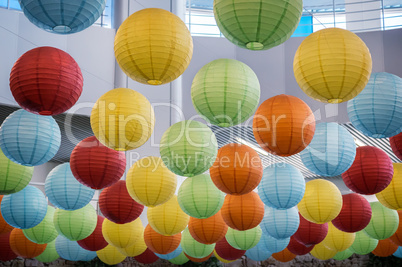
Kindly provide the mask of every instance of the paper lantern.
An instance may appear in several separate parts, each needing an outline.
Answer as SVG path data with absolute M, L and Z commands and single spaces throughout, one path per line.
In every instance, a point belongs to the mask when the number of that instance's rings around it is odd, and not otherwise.
M 373 73 L 366 87 L 360 94 L 350 101 L 348 102 L 347 109 L 349 118 L 353 126 L 365 135 L 374 138 L 382 138 L 395 136 L 401 132 L 402 128 L 402 124 L 399 119 L 402 115 L 402 79 L 395 75 L 387 73 Z
M 298 153 L 305 149 L 310 143 L 314 135 L 315 129 L 315 120 L 314 115 L 308 105 L 300 99 L 296 97 L 282 94 L 270 98 L 262 103 L 257 110 L 254 116 L 253 123 L 253 130 L 254 136 L 260 146 L 269 153 L 283 157 L 287 157 Z
M 46 195 L 51 203 L 58 208 L 66 210 L 75 210 L 80 209 L 87 205 L 92 199 L 96 191 L 87 187 L 77 181 L 73 175 L 70 168 L 70 163 L 66 162 L 57 166 L 50 172 L 46 178 L 45 185 L 45 191 Z
M 83 85 L 83 77 L 80 68 L 75 60 L 67 53 L 59 49 L 52 47 L 37 47 L 23 54 L 15 63 L 11 70 L 10 79 L 10 89 L 13 96 L 17 103 L 24 109 L 35 114 L 44 115 L 58 115 L 70 109 L 77 101 L 82 93 Z M 24 3 L 28 0 L 20 0 L 24 9 Z
M 252 248 L 257 245 L 260 240 L 262 233 L 261 226 L 256 227 L 248 230 L 242 231 L 235 230 L 231 228 L 229 228 L 225 237 L 228 243 L 233 247 L 240 250 L 247 250 Z
M 191 97 L 195 110 L 209 123 L 217 125 L 221 127 L 229 127 L 240 124 L 249 118 L 255 111 L 258 105 L 260 97 L 260 85 L 257 76 L 251 68 L 242 62 L 232 59 L 217 59 L 203 66 L 197 73 L 193 80 L 191 88 Z
M 54 225 L 53 220 L 53 219 L 55 211 L 54 207 L 48 206 L 46 215 L 43 220 L 39 224 L 32 228 L 23 230 L 24 235 L 31 241 L 38 244 L 44 244 L 49 243 L 56 239 L 58 235 L 58 233 Z
M 299 215 L 296 207 L 291 208 L 286 210 L 279 210 L 269 207 L 265 207 L 265 212 L 264 217 L 261 223 L 261 227 L 263 232 L 277 239 L 282 239 L 287 238 L 293 235 L 298 229 L 300 220 L 299 219 Z
M 104 248 L 103 249 L 96 252 L 99 259 L 104 263 L 110 265 L 115 265 L 120 263 L 126 259 L 126 256 L 120 253 L 118 249 L 115 247 L 111 245 L 109 245 Z
M 228 260 L 224 259 L 216 253 L 215 249 L 213 253 L 213 254 L 220 262 L 225 263 L 230 263 L 234 261 L 235 260 Z
M 104 238 L 102 232 L 102 226 L 104 219 L 104 217 L 97 215 L 97 223 L 94 231 L 87 237 L 76 242 L 83 248 L 90 251 L 96 251 L 100 250 L 104 248 L 108 245 L 107 241 Z
M 402 209 L 402 164 L 400 163 L 393 163 L 393 168 L 394 172 L 393 177 L 390 183 L 385 189 L 380 192 L 376 194 L 376 196 L 379 202 L 386 207 L 395 210 Z
M 262 202 L 257 193 L 253 192 L 239 196 L 231 195 L 227 195 L 221 210 L 222 217 L 226 224 L 230 227 L 234 229 L 242 231 L 254 228 L 259 225 L 263 218 L 264 214 L 264 206 Z
M 155 253 L 159 258 L 167 260 L 173 259 L 179 256 L 183 251 L 180 245 L 172 252 L 167 254 L 161 254 Z
M 174 235 L 179 233 L 183 231 L 187 227 L 189 220 L 189 216 L 182 211 L 177 200 L 177 196 L 174 195 L 170 200 L 163 204 L 152 208 L 148 208 L 147 212 L 147 216 L 149 224 L 154 230 L 160 234 L 165 235 Z
M 401 161 L 402 159 L 402 133 L 400 133 L 396 135 L 389 138 L 390 145 L 393 152 Z
M 339 252 L 338 251 L 334 257 L 333 255 L 333 259 L 340 261 L 342 261 L 349 258 L 354 254 L 350 249 L 346 249 L 346 250 Z
M 374 194 L 382 191 L 390 184 L 394 172 L 391 159 L 389 157 L 385 152 L 378 148 L 369 146 L 365 146 L 361 147 L 358 147 L 356 151 L 356 157 L 353 164 L 347 171 L 342 174 L 342 178 L 348 188 L 357 193 L 364 194 Z
M 52 262 L 56 260 L 60 257 L 56 250 L 56 248 L 55 244 L 56 240 L 54 240 L 47 244 L 46 248 L 43 253 L 36 257 L 34 258 L 40 262 L 44 263 L 48 263 Z
M 399 222 L 398 227 L 396 231 L 389 239 L 395 244 L 399 246 L 402 246 L 402 210 L 400 210 L 396 212 L 398 212 Z
M 370 237 L 364 231 L 360 231 L 355 234 L 356 235 L 355 239 L 353 243 L 350 247 L 349 250 L 350 250 L 354 253 L 360 255 L 364 255 L 368 254 L 374 250 L 377 246 L 379 241 Z
M 81 183 L 93 189 L 102 189 L 112 185 L 118 181 L 123 176 L 126 165 L 126 160 L 125 153 L 121 151 L 116 151 L 105 146 L 97 140 L 95 136 L 86 138 L 76 145 L 71 154 L 70 159 L 70 164 L 71 170 L 75 178 Z
M 227 260 L 235 260 L 241 258 L 246 252 L 246 250 L 240 250 L 233 247 L 227 242 L 226 238 L 224 238 L 222 239 L 216 243 L 215 250 L 218 255 L 223 258 Z
M 128 257 L 133 257 L 141 255 L 147 248 L 147 245 L 145 244 L 144 235 L 143 233 L 145 229 L 142 226 L 141 229 L 141 234 L 135 242 L 134 245 L 128 247 L 122 248 L 118 248 L 119 251 L 124 255 Z
M 26 186 L 24 189 L 16 193 L 10 195 L 4 196 L 1 202 L 1 213 L 6 223 L 13 227 L 23 229 L 28 229 L 34 227 L 40 223 L 45 218 L 47 210 L 47 202 L 45 197 L 43 193 L 37 188 L 33 186 Z
M 312 172 L 318 175 L 323 176 L 331 177 L 340 175 L 348 169 L 352 165 L 356 155 L 356 145 L 353 136 L 343 127 L 336 123 L 321 123 L 316 125 L 316 128 L 314 136 L 310 144 L 299 154 L 304 165 Z
M 355 233 L 347 233 L 342 231 L 338 229 L 330 222 L 329 224 L 328 222 L 328 231 L 327 235 L 323 241 L 322 240 L 322 244 L 328 248 L 337 252 L 342 251 L 348 249 L 352 245 L 355 240 Z
M 222 218 L 221 211 L 219 211 L 216 214 L 206 219 L 199 219 L 191 217 L 188 224 L 188 228 L 191 235 L 195 240 L 201 243 L 206 244 L 212 244 L 217 242 L 223 238 L 227 234 L 228 227 Z
M 21 229 L 14 228 L 9 237 L 10 246 L 13 252 L 17 255 L 24 258 L 33 258 L 38 256 L 43 253 L 43 252 L 46 248 L 47 244 L 37 244 L 30 241 L 26 238 Z
M 55 210 L 54 219 L 53 219 L 55 227 L 59 234 L 63 236 L 72 241 L 75 241 L 84 239 L 91 235 L 95 229 L 97 224 L 97 215 L 95 210 L 91 204 L 89 204 L 83 208 L 74 211 L 70 211 L 59 209 Z
M 7 158 L 0 149 L 0 194 L 5 195 L 12 194 L 20 191 L 28 185 L 32 177 L 33 171 L 33 167 L 24 166 L 16 163 Z
M 389 209 L 385 207 L 378 202 L 371 202 L 370 205 L 372 209 L 372 216 L 370 222 L 364 230 L 367 235 L 375 239 L 381 240 L 386 239 L 390 237 L 395 233 L 398 228 L 399 224 L 399 219 L 397 211 Z
M 178 78 L 187 68 L 191 60 L 193 52 L 193 43 L 191 35 L 185 23 L 177 16 L 172 13 L 162 9 L 154 8 L 147 8 L 136 12 L 127 18 L 119 28 L 116 34 L 114 46 L 115 55 L 117 62 L 125 73 L 132 79 L 141 83 L 153 85 L 159 85 L 168 83 Z
M 195 263 L 202 263 L 208 261 L 210 259 L 214 252 L 213 252 L 207 256 L 203 258 L 198 258 L 192 257 L 183 252 L 186 257 L 191 261 Z
M 138 256 L 134 257 L 135 260 L 140 263 L 145 264 L 151 264 L 155 262 L 159 259 L 155 254 L 155 253 L 150 250 L 151 249 L 146 249 L 143 253 Z
M 332 220 L 333 225 L 337 228 L 342 231 L 351 233 L 360 231 L 364 229 L 369 223 L 371 218 L 372 213 L 371 209 L 370 204 L 365 198 L 358 194 L 350 194 L 342 195 L 343 202 L 341 211 L 337 217 Z
M 300 222 L 299 227 L 295 234 L 293 236 L 297 241 L 307 246 L 315 245 L 321 243 L 327 235 L 328 231 L 328 223 L 320 224 L 313 223 L 307 220 L 299 214 L 299 216 Z
M 52 159 L 56 154 L 60 146 L 61 140 L 61 135 L 59 126 L 53 118 L 49 116 L 39 116 L 20 109 L 10 114 L 3 122 L 0 128 L 0 147 L 5 156 L 14 162 L 26 166 L 35 166 L 43 164 Z
M 296 255 L 292 253 L 286 248 L 285 249 L 279 252 L 275 253 L 272 254 L 272 257 L 278 261 L 283 262 L 283 263 L 288 262 L 292 260 L 296 257 Z
M 106 219 L 104 221 L 102 225 L 102 233 L 106 241 L 110 244 L 118 248 L 124 248 L 129 247 L 135 244 L 135 242 L 139 239 L 143 232 L 143 226 L 140 218 L 139 218 L 129 223 L 123 224 L 117 224 Z
M 398 247 L 399 246 L 395 244 L 389 239 L 385 239 L 383 240 L 379 240 L 377 246 L 372 252 L 375 255 L 379 257 L 386 257 L 390 256 L 397 251 Z
M 310 252 L 314 247 L 314 245 L 306 246 L 298 241 L 293 237 L 291 237 L 288 245 L 287 248 L 290 252 L 296 255 L 304 255 Z
M 10 226 L 4 219 L 1 213 L 1 208 L 0 209 L 0 236 L 4 234 L 10 233 L 14 228 L 15 227 Z M 4 196 L 0 195 L 0 207 L 1 207 L 1 203 Z
M 334 257 L 337 253 L 337 251 L 330 249 L 322 243 L 315 245 L 313 249 L 310 253 L 311 255 L 320 260 L 327 260 Z
M 402 247 L 398 247 L 397 251 L 392 255 L 394 256 L 401 259 L 402 257 Z
M 279 45 L 288 40 L 296 29 L 302 16 L 303 6 L 302 0 L 288 1 L 265 0 L 261 1 L 254 0 L 246 2 L 239 0 L 216 0 L 214 3 L 214 11 L 215 19 L 220 30 L 226 38 L 237 46 L 251 50 L 266 50 Z
M 263 169 L 261 159 L 255 150 L 246 145 L 231 143 L 220 148 L 218 151 L 217 157 L 213 165 L 209 170 L 212 180 L 218 189 L 228 194 L 240 195 L 248 193 L 255 189 L 261 181 L 262 173 Z
M 10 261 L 16 258 L 17 258 L 18 255 L 15 254 L 11 248 L 10 243 L 10 238 L 11 232 L 7 233 L 5 233 L 0 235 L 0 249 L 1 247 L 0 254 L 0 261 Z
M 169 260 L 169 262 L 170 262 L 177 265 L 182 265 L 188 262 L 189 260 L 189 259 L 185 254 L 183 251 L 180 255 L 174 258 Z
M 145 96 L 133 90 L 125 88 L 118 88 L 109 91 L 100 97 L 95 104 L 92 110 L 90 120 L 92 130 L 99 141 L 106 146 L 118 151 L 125 151 L 134 149 L 143 145 L 150 137 L 153 131 L 155 119 L 153 108 Z
M 145 229 L 144 234 L 144 239 L 145 243 L 149 249 L 155 253 L 164 254 L 168 254 L 172 252 L 177 249 L 177 248 L 180 244 L 181 238 L 181 233 L 179 233 L 175 235 L 169 236 L 165 236 L 160 234 L 153 230 L 151 226 L 148 224 Z
M 175 174 L 187 177 L 192 177 L 203 173 L 209 169 L 215 161 L 217 154 L 218 144 L 215 136 L 211 129 L 201 122 L 190 120 L 177 122 L 165 131 L 160 142 L 160 154 L 164 163 Z
M 203 258 L 207 256 L 212 253 L 215 247 L 215 244 L 204 244 L 200 243 L 193 238 L 190 233 L 187 227 L 182 233 L 181 246 L 184 252 L 191 257 L 198 258 Z
M 184 212 L 190 216 L 196 218 L 201 219 L 205 219 L 210 217 L 217 213 L 221 208 L 223 204 L 225 196 L 213 183 L 209 174 L 202 174 L 194 177 L 188 178 L 183 182 L 179 189 L 177 197 L 179 205 Z
M 320 224 L 332 221 L 332 220 L 338 216 L 342 208 L 342 197 L 341 193 L 335 184 L 329 181 L 321 179 L 317 179 L 306 182 L 306 188 L 305 193 L 303 198 L 297 206 L 301 215 L 306 219 L 312 222 Z
M 252 260 L 257 261 L 264 261 L 268 259 L 272 254 L 272 252 L 268 251 L 265 245 L 265 235 L 262 235 L 257 245 L 250 249 L 246 251 L 245 255 Z
M 261 235 L 261 240 L 264 240 L 264 245 L 266 249 L 272 253 L 276 253 L 281 251 L 285 249 L 288 245 L 290 241 L 290 238 L 278 239 L 274 238 L 269 235 L 263 233 L 262 237 Z
M 326 103 L 339 103 L 347 101 L 357 96 L 365 87 L 369 80 L 372 69 L 372 61 L 370 51 L 364 42 L 355 34 L 350 31 L 338 28 L 328 28 L 316 32 L 308 36 L 300 45 L 295 55 L 293 66 L 295 78 L 301 89 L 310 97 L 318 101 Z
M 57 236 L 55 244 L 56 250 L 60 257 L 66 260 L 71 261 L 86 261 L 88 257 L 92 258 L 96 257 L 96 253 L 88 251 L 79 246 L 77 242 L 73 241 L 70 240 L 62 236 Z

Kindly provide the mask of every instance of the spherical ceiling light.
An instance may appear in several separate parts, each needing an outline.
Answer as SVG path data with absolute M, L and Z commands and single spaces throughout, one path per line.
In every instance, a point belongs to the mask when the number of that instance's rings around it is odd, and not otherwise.
M 368 254 L 374 250 L 377 246 L 379 241 L 376 239 L 369 237 L 364 231 L 360 231 L 356 233 L 356 235 L 355 239 L 349 250 L 350 250 L 354 253 L 360 255 L 364 255 Z
M 310 97 L 318 101 L 326 103 L 339 103 L 347 101 L 355 97 L 364 89 L 368 82 L 372 71 L 372 61 L 370 51 L 364 42 L 355 34 L 350 31 L 338 28 L 327 28 L 313 33 L 304 40 L 299 47 L 295 55 L 293 66 L 295 78 L 301 89 Z
M 31 241 L 38 244 L 46 244 L 51 242 L 57 238 L 58 234 L 53 222 L 53 219 L 55 211 L 54 207 L 48 206 L 46 215 L 42 221 L 37 225 L 35 227 L 23 230 L 24 235 Z
M 33 242 L 32 242 L 26 238 L 21 229 L 14 228 L 9 237 L 10 246 L 13 252 L 17 255 L 24 258 L 33 258 L 43 253 L 46 248 L 47 244 L 37 244 Z
M 117 224 L 113 222 L 106 219 L 103 221 L 102 228 L 102 232 L 103 236 L 107 242 L 117 248 L 124 248 L 129 247 L 135 244 L 135 243 L 140 237 L 143 233 L 143 226 L 140 218 L 139 218 L 129 223 L 123 224 Z
M 217 242 L 222 239 L 226 235 L 228 228 L 221 215 L 221 211 L 219 211 L 216 214 L 206 219 L 199 219 L 191 217 L 188 224 L 188 228 L 191 235 L 195 240 L 201 243 L 206 244 L 212 244 Z
M 104 219 L 105 218 L 99 215 L 97 217 L 97 224 L 95 230 L 87 237 L 76 242 L 81 246 L 81 247 L 87 250 L 92 251 L 96 251 L 100 250 L 104 248 L 108 245 L 107 241 L 104 238 L 102 232 L 102 226 Z
M 240 250 L 248 250 L 252 248 L 258 244 L 260 240 L 262 233 L 261 227 L 257 225 L 257 227 L 247 230 L 243 231 L 239 231 L 231 228 L 228 228 L 227 234 L 225 236 L 226 239 L 229 244 L 233 247 Z
M 386 239 L 390 237 L 395 233 L 398 228 L 399 222 L 399 217 L 397 211 L 385 207 L 379 202 L 372 202 L 370 203 L 372 210 L 372 216 L 370 222 L 364 230 L 366 234 L 375 239 L 380 240 Z
M 59 254 L 58 254 L 55 246 L 56 240 L 53 240 L 53 241 L 47 244 L 46 248 L 43 253 L 36 257 L 34 258 L 40 262 L 44 263 L 48 263 L 52 262 L 56 260 L 60 257 Z
M 286 210 L 279 210 L 265 206 L 265 212 L 264 217 L 261 223 L 261 227 L 263 232 L 277 239 L 284 239 L 292 236 L 298 229 L 300 220 L 299 219 L 299 214 L 296 207 L 291 208 Z
M 402 164 L 400 163 L 393 163 L 394 174 L 390 184 L 383 190 L 380 192 L 376 194 L 376 196 L 379 202 L 386 207 L 397 210 L 402 209 Z

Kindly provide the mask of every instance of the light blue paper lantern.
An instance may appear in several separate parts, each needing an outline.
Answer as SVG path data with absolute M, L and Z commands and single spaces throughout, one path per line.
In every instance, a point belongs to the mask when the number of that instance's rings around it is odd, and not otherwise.
M 290 237 L 296 232 L 299 226 L 300 221 L 298 211 L 296 207 L 291 208 L 286 210 L 279 210 L 269 207 L 265 207 L 265 211 L 263 219 L 260 225 L 263 233 L 271 236 L 277 239 L 282 239 Z
M 79 32 L 91 26 L 102 14 L 106 4 L 106 0 L 43 0 L 39 1 L 35 0 L 19 0 L 20 5 L 26 17 L 34 24 L 38 27 L 50 32 L 61 34 L 69 34 Z
M 268 250 L 267 250 L 265 242 L 266 237 L 267 236 L 263 234 L 261 237 L 261 238 L 257 245 L 250 249 L 246 251 L 245 255 L 252 260 L 257 261 L 264 261 L 271 257 L 272 253 Z
M 182 252 L 183 251 L 180 245 L 174 250 L 174 251 L 168 254 L 159 254 L 155 253 L 159 258 L 167 260 L 170 260 L 179 256 Z
M 288 209 L 294 207 L 300 202 L 304 195 L 305 189 L 305 181 L 303 176 L 299 170 L 290 164 L 284 163 L 278 163 L 267 166 L 264 170 L 262 179 L 258 187 L 258 193 L 264 204 L 270 207 L 278 209 Z
M 375 138 L 382 138 L 394 136 L 401 132 L 402 128 L 402 79 L 395 75 L 387 73 L 373 73 L 367 85 L 360 94 L 348 102 L 347 109 L 349 118 L 354 127 L 367 136 Z
M 60 257 L 66 260 L 73 261 L 89 261 L 95 258 L 96 256 L 96 252 L 89 251 L 84 249 L 75 241 L 72 241 L 60 235 L 56 238 L 56 250 Z
M 54 168 L 48 175 L 45 182 L 45 192 L 50 202 L 55 206 L 61 209 L 68 210 L 76 210 L 82 208 L 88 204 L 92 199 L 94 195 L 95 190 L 88 187 L 82 184 L 74 177 L 70 168 L 70 163 L 64 163 Z
M 290 238 L 280 239 L 276 239 L 269 235 L 263 233 L 262 238 L 261 236 L 260 243 L 262 239 L 263 241 L 263 243 L 266 249 L 272 253 L 276 253 L 281 251 L 285 249 L 288 245 L 290 241 Z
M 0 128 L 0 147 L 6 157 L 15 162 L 25 166 L 36 166 L 46 163 L 54 157 L 59 149 L 61 141 L 61 135 L 59 126 L 51 116 L 42 116 L 33 114 L 21 109 L 10 114 L 3 123 Z
M 393 255 L 394 256 L 398 258 L 401 258 L 402 260 L 402 246 L 399 246 L 397 250 Z
M 323 176 L 331 177 L 339 175 L 348 170 L 353 163 L 356 155 L 356 145 L 353 136 L 343 127 L 336 123 L 321 123 L 316 125 L 316 130 L 313 138 L 311 142 L 300 154 L 301 159 L 303 163 L 309 170 L 318 175 Z
M 29 185 L 22 190 L 16 193 L 10 195 L 4 196 L 1 202 L 1 213 L 5 221 L 10 225 L 16 228 L 23 229 L 28 229 L 34 227 L 43 221 L 46 215 L 47 211 L 47 201 L 43 193 L 37 188 Z

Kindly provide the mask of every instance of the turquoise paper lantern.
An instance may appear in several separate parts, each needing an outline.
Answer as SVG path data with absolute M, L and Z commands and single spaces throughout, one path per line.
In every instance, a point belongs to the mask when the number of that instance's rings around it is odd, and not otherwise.
M 173 259 L 179 256 L 182 252 L 183 251 L 180 245 L 174 250 L 174 251 L 168 254 L 159 254 L 155 253 L 158 257 L 162 259 L 169 260 Z
M 269 235 L 265 234 L 264 235 L 264 231 L 263 234 L 261 237 L 260 241 L 263 240 L 265 248 L 272 253 L 276 253 L 281 251 L 285 249 L 288 245 L 290 241 L 290 238 L 280 239 L 276 239 Z
M 400 118 L 402 117 L 402 79 L 395 75 L 387 73 L 373 73 L 367 85 L 360 94 L 348 102 L 347 109 L 349 118 L 354 127 L 367 136 L 375 138 L 384 138 L 394 136 L 401 132 L 402 122 Z
M 23 229 L 28 229 L 34 227 L 42 222 L 46 215 L 47 211 L 47 201 L 43 193 L 37 188 L 29 185 L 22 190 L 16 193 L 10 195 L 4 196 L 1 202 L 1 213 L 5 221 L 10 225 L 16 228 Z
M 321 123 L 316 125 L 316 128 L 314 136 L 310 144 L 299 154 L 303 163 L 309 170 L 318 175 L 330 177 L 340 175 L 347 170 L 353 164 L 356 154 L 356 147 L 353 136 L 343 127 L 336 123 Z
M 265 207 L 264 217 L 260 225 L 262 229 L 263 233 L 271 236 L 277 239 L 282 239 L 290 237 L 296 232 L 299 226 L 300 221 L 298 211 L 296 207 L 291 208 L 286 210 L 278 210 L 273 208 Z
M 257 261 L 264 261 L 271 257 L 272 253 L 272 252 L 269 251 L 266 246 L 266 235 L 262 234 L 261 238 L 257 245 L 250 249 L 246 251 L 245 255 L 252 260 Z
M 69 34 L 79 32 L 91 26 L 102 14 L 106 4 L 106 0 L 43 0 L 39 1 L 35 0 L 19 0 L 21 8 L 27 18 L 38 27 L 50 32 L 61 34 Z
M 60 257 L 66 260 L 73 261 L 89 261 L 93 259 L 97 256 L 96 252 L 90 251 L 84 249 L 75 241 L 71 241 L 68 239 L 62 236 L 58 236 L 56 239 L 55 247 L 56 245 L 56 250 Z
M 3 123 L 0 128 L 0 147 L 6 157 L 19 164 L 26 166 L 36 166 L 46 163 L 54 157 L 59 149 L 61 141 L 61 135 L 59 126 L 51 116 L 42 116 L 33 114 L 21 109 L 10 114 Z
M 402 246 L 399 246 L 397 250 L 393 255 L 394 256 L 398 258 L 401 258 L 402 260 Z
M 54 168 L 48 175 L 45 182 L 45 192 L 51 203 L 58 208 L 66 210 L 76 210 L 82 208 L 88 204 L 92 199 L 94 195 L 95 190 L 88 187 L 82 184 L 74 177 L 70 168 L 70 163 L 64 163 Z
M 269 207 L 277 209 L 288 209 L 294 207 L 300 202 L 304 195 L 305 189 L 305 181 L 303 176 L 299 170 L 290 164 L 284 163 L 278 163 L 267 166 L 264 170 L 262 179 L 258 187 L 258 193 L 262 201 Z

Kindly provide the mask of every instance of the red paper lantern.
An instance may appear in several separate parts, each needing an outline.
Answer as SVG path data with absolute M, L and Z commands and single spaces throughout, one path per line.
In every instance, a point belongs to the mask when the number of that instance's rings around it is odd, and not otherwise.
M 390 256 L 396 252 L 398 248 L 398 245 L 394 244 L 391 240 L 387 239 L 383 239 L 385 240 L 379 240 L 377 246 L 372 252 L 375 255 L 379 257 L 386 257 Z
M 296 232 L 293 236 L 297 241 L 305 245 L 306 246 L 315 245 L 320 243 L 324 240 L 327 235 L 328 231 L 328 225 L 327 223 L 323 224 L 316 224 L 308 221 L 303 217 L 299 214 L 300 221 L 298 230 Z
M 52 47 L 39 47 L 31 50 L 22 55 L 15 63 L 11 71 L 10 78 L 10 88 L 14 98 L 19 105 L 24 109 L 35 114 L 46 115 L 56 115 L 64 112 L 71 108 L 77 101 L 82 92 L 83 84 L 83 77 L 80 68 L 74 59 L 67 53 L 59 49 Z
M 396 212 L 398 212 L 399 220 L 399 224 L 397 230 L 389 239 L 395 244 L 399 246 L 402 246 L 402 210 L 400 210 Z
M 118 181 L 123 176 L 126 165 L 126 159 L 124 151 L 116 151 L 105 146 L 98 141 L 94 135 L 81 141 L 74 149 L 71 154 L 70 163 L 71 170 L 76 179 L 81 183 L 93 189 L 102 189 L 112 185 Z
M 126 187 L 126 181 L 121 180 L 113 185 L 103 190 L 99 197 L 99 206 L 102 213 L 107 219 L 115 223 L 119 224 L 123 224 L 131 222 L 138 218 L 141 214 L 144 208 L 144 206 L 138 203 L 131 198 Z
M 226 260 L 235 260 L 240 258 L 245 254 L 246 250 L 239 250 L 233 247 L 227 242 L 226 238 L 222 238 L 221 240 L 216 243 L 215 250 L 217 254 L 221 257 Z
M 277 253 L 273 253 L 272 256 L 272 257 L 278 261 L 283 262 L 283 263 L 288 262 L 292 260 L 296 257 L 296 255 L 292 253 L 286 248 L 285 249 Z
M 20 229 L 15 228 L 10 234 L 10 238 L 9 240 L 12 251 L 17 255 L 24 258 L 33 258 L 38 256 L 43 253 L 43 252 L 46 248 L 47 244 L 37 244 L 33 242 L 32 242 L 26 238 L 22 230 Z
M 362 196 L 353 192 L 352 194 L 342 195 L 343 205 L 340 213 L 332 222 L 335 227 L 344 232 L 354 233 L 364 229 L 369 223 L 371 218 L 372 213 L 370 203 Z
M 207 256 L 203 258 L 195 258 L 190 256 L 185 253 L 184 253 L 187 258 L 193 262 L 200 263 L 207 261 L 213 254 L 213 252 Z
M 400 133 L 390 138 L 389 141 L 393 152 L 401 161 L 402 159 L 402 133 Z
M 9 240 L 11 233 L 9 232 L 10 233 L 1 234 L 0 237 L 0 261 L 9 261 L 14 259 L 17 258 L 17 255 L 12 251 Z
M 199 219 L 191 217 L 190 218 L 188 226 L 189 231 L 192 237 L 197 241 L 204 244 L 211 244 L 215 243 L 224 238 L 227 232 L 228 228 L 221 215 L 221 211 L 219 211 L 216 214 L 206 219 Z
M 296 255 L 304 255 L 308 253 L 313 249 L 315 245 L 306 246 L 298 241 L 292 236 L 290 239 L 290 241 L 287 247 L 290 252 Z
M 388 155 L 379 148 L 368 146 L 357 147 L 355 160 L 350 168 L 342 174 L 342 178 L 348 188 L 357 193 L 370 195 L 383 191 L 390 183 L 394 173 L 392 162 Z
M 90 251 L 96 251 L 100 250 L 104 248 L 108 245 L 107 241 L 104 238 L 102 232 L 102 224 L 104 220 L 104 217 L 98 215 L 97 224 L 95 229 L 91 235 L 84 239 L 77 241 L 78 244 L 83 248 Z
M 151 264 L 157 261 L 159 258 L 157 255 L 148 248 L 143 252 L 143 253 L 133 258 L 138 262 L 144 264 Z
M 149 249 L 155 253 L 160 254 L 168 254 L 172 252 L 177 249 L 180 244 L 181 240 L 181 233 L 176 234 L 171 236 L 165 236 L 158 233 L 148 224 L 145 229 L 144 234 L 144 239 L 145 243 Z
M 1 208 L 0 210 L 0 235 L 6 234 L 11 232 L 14 228 L 15 227 L 10 226 L 4 219 L 1 213 Z M 3 195 L 0 195 L 0 205 L 1 207 L 1 202 L 3 198 Z

